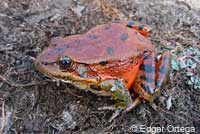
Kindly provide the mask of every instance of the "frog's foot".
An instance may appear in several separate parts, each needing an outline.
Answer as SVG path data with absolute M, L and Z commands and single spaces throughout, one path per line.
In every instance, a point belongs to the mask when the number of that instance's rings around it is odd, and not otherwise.
M 104 107 L 107 109 L 109 108 L 109 110 L 113 110 L 114 112 L 110 118 L 109 117 L 109 122 L 111 122 L 120 115 L 123 114 L 125 114 L 130 111 L 142 102 L 142 99 L 139 97 L 138 96 L 135 100 L 124 109 L 119 108 L 115 109 L 117 108 L 113 109 L 113 107 Z
M 111 122 L 120 115 L 123 114 L 125 114 L 130 111 L 142 102 L 142 99 L 139 97 L 138 96 L 135 100 L 124 109 L 119 108 L 115 109 L 117 108 L 114 109 L 114 107 L 103 107 L 110 110 L 113 110 L 114 112 L 110 118 L 109 119 L 109 124 Z
M 144 25 L 138 24 L 133 21 L 129 21 L 127 25 L 127 26 L 136 30 L 141 34 L 146 37 L 148 37 L 151 31 L 151 29 Z

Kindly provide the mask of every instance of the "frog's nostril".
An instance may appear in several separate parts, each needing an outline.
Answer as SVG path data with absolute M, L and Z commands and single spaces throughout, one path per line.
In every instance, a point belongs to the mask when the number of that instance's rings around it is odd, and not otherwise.
M 44 65 L 51 65 L 57 62 L 51 61 L 42 61 L 41 63 Z
M 59 59 L 58 63 L 61 69 L 70 69 L 72 67 L 73 61 L 70 57 L 66 56 L 64 57 L 59 58 Z

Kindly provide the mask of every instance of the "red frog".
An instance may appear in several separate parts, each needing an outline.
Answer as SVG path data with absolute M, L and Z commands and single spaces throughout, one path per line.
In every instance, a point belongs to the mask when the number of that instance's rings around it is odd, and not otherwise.
M 125 109 L 125 111 L 129 111 L 137 105 L 143 100 L 150 102 L 152 102 L 159 93 L 161 87 L 166 80 L 169 73 L 168 73 L 170 66 L 170 57 L 168 52 L 165 52 L 157 56 L 154 48 L 150 40 L 148 40 L 149 30 L 146 26 L 134 23 L 133 21 L 127 22 L 110 22 L 106 24 L 99 25 L 93 28 L 86 33 L 82 34 L 69 36 L 64 38 L 60 37 L 52 40 L 51 44 L 36 58 L 36 68 L 43 73 L 49 76 L 63 81 L 72 83 L 78 86 L 82 89 L 88 90 L 99 95 L 110 95 L 116 102 L 114 106 L 119 109 Z

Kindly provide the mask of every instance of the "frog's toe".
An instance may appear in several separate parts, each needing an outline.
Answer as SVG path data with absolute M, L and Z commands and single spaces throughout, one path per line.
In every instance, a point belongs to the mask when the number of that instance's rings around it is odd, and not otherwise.
M 123 109 L 116 109 L 115 111 L 109 119 L 109 123 L 110 123 L 116 118 L 123 112 Z
M 142 101 L 140 97 L 137 97 L 131 104 L 126 107 L 125 112 L 128 112 L 135 108 L 138 104 L 139 105 Z
M 142 99 L 139 97 L 138 97 L 124 109 L 119 109 L 121 108 L 115 109 L 115 111 L 112 115 L 109 120 L 109 122 L 111 122 L 117 117 L 122 114 L 125 114 L 133 109 L 137 106 L 142 102 Z

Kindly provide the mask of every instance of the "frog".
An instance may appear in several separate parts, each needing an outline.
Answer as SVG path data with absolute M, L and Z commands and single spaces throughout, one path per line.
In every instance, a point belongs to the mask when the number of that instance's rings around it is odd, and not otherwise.
M 132 21 L 120 21 L 116 22 L 109 22 L 95 26 L 86 32 L 85 33 L 72 35 L 65 37 L 53 37 L 48 47 L 43 50 L 36 58 L 36 68 L 41 72 L 49 77 L 68 83 L 71 83 L 81 89 L 103 96 L 110 96 L 116 103 L 112 105 L 115 109 L 119 109 L 127 112 L 130 111 L 142 102 L 147 102 L 152 103 L 160 95 L 162 86 L 165 85 L 169 75 L 170 65 L 170 54 L 166 51 L 161 53 L 157 53 L 155 48 L 149 38 L 152 30 L 148 26 Z

